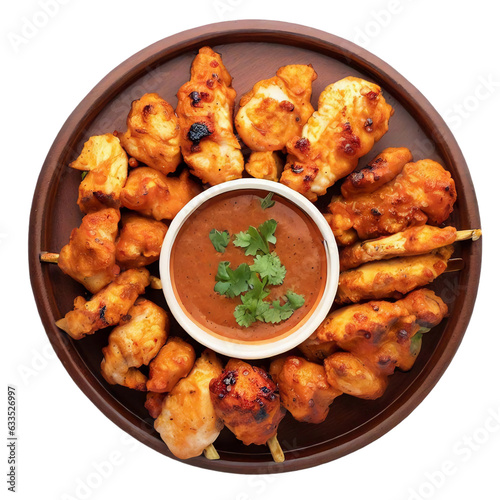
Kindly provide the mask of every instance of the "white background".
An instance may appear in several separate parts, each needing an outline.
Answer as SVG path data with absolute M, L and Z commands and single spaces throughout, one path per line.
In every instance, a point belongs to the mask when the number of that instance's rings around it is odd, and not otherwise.
M 18 499 L 196 498 L 236 500 L 316 497 L 367 499 L 499 499 L 500 433 L 500 386 L 499 381 L 500 337 L 498 314 L 499 259 L 498 184 L 500 166 L 498 160 L 500 118 L 499 9 L 494 1 L 383 0 L 346 2 L 246 0 L 128 1 L 58 0 L 58 11 L 24 44 L 11 41 L 22 34 L 23 25 L 42 11 L 38 0 L 2 3 L 2 64 L 0 120 L 2 146 L 0 174 L 0 256 L 2 264 L 1 296 L 2 352 L 2 419 L 6 412 L 6 383 L 18 386 Z M 313 469 L 276 476 L 237 476 L 196 469 L 168 459 L 133 440 L 103 416 L 76 386 L 50 348 L 34 304 L 28 276 L 27 240 L 30 205 L 38 174 L 48 149 L 66 118 L 95 84 L 119 63 L 151 43 L 182 30 L 217 21 L 249 18 L 273 19 L 310 25 L 359 43 L 397 69 L 424 94 L 448 122 L 468 162 L 479 199 L 484 233 L 483 271 L 477 304 L 467 334 L 455 358 L 435 389 L 408 418 L 378 441 L 344 458 Z M 112 459 L 116 465 L 96 476 L 95 465 Z M 7 448 L 0 455 L 6 473 Z M 92 487 L 88 491 L 80 484 L 90 481 Z M 2 498 L 7 485 L 2 478 Z M 1 436 L 7 433 L 3 419 Z

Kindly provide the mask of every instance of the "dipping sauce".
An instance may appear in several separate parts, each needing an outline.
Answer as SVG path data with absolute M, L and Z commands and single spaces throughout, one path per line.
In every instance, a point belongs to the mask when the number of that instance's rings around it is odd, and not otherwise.
M 321 299 L 326 283 L 327 261 L 322 235 L 316 225 L 301 209 L 277 194 L 273 195 L 274 206 L 263 209 L 260 200 L 270 193 L 265 191 L 241 190 L 223 194 L 206 202 L 185 221 L 176 238 L 172 250 L 170 265 L 173 289 L 177 299 L 184 312 L 202 328 L 214 335 L 237 342 L 261 342 L 290 334 L 302 325 L 311 315 Z M 233 270 L 243 263 L 253 264 L 255 258 L 251 255 L 245 256 L 245 250 L 233 244 L 234 235 L 242 231 L 247 231 L 250 226 L 258 227 L 270 219 L 278 221 L 275 233 L 277 243 L 269 246 L 276 253 L 287 270 L 283 284 L 269 287 L 270 293 L 266 300 L 277 300 L 290 290 L 305 297 L 305 304 L 296 310 L 289 319 L 276 324 L 257 321 L 248 327 L 240 326 L 234 316 L 235 307 L 242 303 L 240 297 L 229 298 L 214 291 L 218 266 L 221 261 L 229 261 Z M 229 232 L 231 239 L 223 254 L 216 251 L 208 235 L 214 229 Z

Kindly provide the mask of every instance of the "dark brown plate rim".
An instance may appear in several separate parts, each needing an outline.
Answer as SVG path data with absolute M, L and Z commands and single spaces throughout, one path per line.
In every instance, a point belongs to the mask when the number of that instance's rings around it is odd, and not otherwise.
M 161 453 L 174 458 L 149 427 L 112 397 L 90 372 L 74 349 L 53 323 L 50 312 L 55 306 L 47 291 L 47 281 L 39 261 L 40 252 L 46 250 L 47 233 L 45 224 L 51 211 L 50 194 L 54 188 L 52 181 L 58 169 L 65 168 L 58 160 L 66 147 L 74 147 L 75 131 L 87 127 L 106 103 L 115 97 L 126 86 L 137 79 L 148 69 L 185 52 L 206 45 L 247 42 L 265 42 L 300 46 L 340 60 L 382 82 L 384 87 L 408 110 L 423 129 L 431 133 L 431 137 L 446 163 L 454 165 L 467 192 L 465 203 L 467 220 L 471 227 L 480 227 L 479 211 L 471 177 L 464 158 L 451 132 L 441 117 L 421 93 L 394 69 L 374 55 L 350 42 L 326 32 L 304 26 L 276 21 L 246 20 L 223 22 L 195 28 L 166 38 L 135 54 L 117 67 L 98 83 L 76 108 L 64 124 L 51 147 L 41 171 L 34 194 L 29 227 L 29 266 L 31 282 L 38 310 L 50 342 L 65 368 L 78 386 L 105 415 L 122 429 L 143 443 Z M 265 460 L 246 460 L 227 452 L 221 455 L 221 460 L 211 461 L 198 457 L 184 462 L 200 467 L 227 472 L 257 474 L 298 470 L 318 465 L 341 457 L 371 443 L 397 425 L 415 409 L 437 383 L 454 356 L 465 333 L 475 302 L 479 281 L 481 262 L 481 241 L 470 252 L 466 277 L 461 283 L 467 290 L 453 318 L 453 332 L 445 346 L 439 344 L 420 374 L 401 396 L 375 417 L 356 429 L 327 442 L 302 450 L 287 451 L 284 464 L 274 464 L 267 453 Z

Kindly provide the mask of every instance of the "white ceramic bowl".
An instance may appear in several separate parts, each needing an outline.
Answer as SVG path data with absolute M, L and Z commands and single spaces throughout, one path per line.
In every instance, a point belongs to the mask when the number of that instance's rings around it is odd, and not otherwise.
M 187 204 L 183 208 L 172 221 L 167 232 L 162 248 L 159 266 L 163 292 L 170 310 L 183 329 L 193 338 L 210 349 L 227 356 L 242 359 L 258 359 L 270 357 L 290 350 L 308 338 L 322 322 L 330 310 L 337 290 L 339 274 L 339 262 L 338 251 L 334 236 L 324 217 L 314 205 L 302 195 L 282 184 L 270 181 L 257 179 L 238 179 L 212 187 L 195 197 Z M 212 335 L 200 327 L 187 315 L 179 304 L 172 285 L 170 266 L 172 248 L 178 234 L 185 221 L 205 202 L 224 193 L 245 190 L 261 190 L 275 193 L 287 199 L 308 215 L 318 228 L 323 238 L 325 248 L 327 269 L 326 284 L 322 296 L 313 312 L 307 321 L 292 333 L 286 336 L 268 340 L 264 343 L 244 343 Z

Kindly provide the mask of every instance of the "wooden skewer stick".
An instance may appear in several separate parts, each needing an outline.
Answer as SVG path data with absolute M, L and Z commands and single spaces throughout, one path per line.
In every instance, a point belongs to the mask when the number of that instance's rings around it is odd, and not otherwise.
M 153 289 L 157 290 L 161 290 L 162 288 L 162 284 L 160 278 L 159 278 L 155 276 L 150 276 L 150 287 Z
M 285 457 L 282 449 L 279 443 L 277 438 L 277 434 L 276 434 L 266 442 L 271 452 L 274 461 L 278 463 L 284 462 L 285 461 Z
M 56 264 L 58 263 L 59 255 L 58 253 L 57 253 L 44 252 L 40 254 L 40 261 L 44 263 L 51 263 Z
M 461 241 L 465 240 L 470 239 L 473 241 L 476 241 L 481 237 L 482 233 L 481 229 L 474 229 L 470 230 L 465 230 L 457 231 L 456 236 L 456 240 L 454 241 Z
M 204 456 L 208 459 L 211 460 L 215 460 L 220 459 L 220 457 L 216 449 L 213 444 L 211 444 L 205 448 L 203 452 Z

